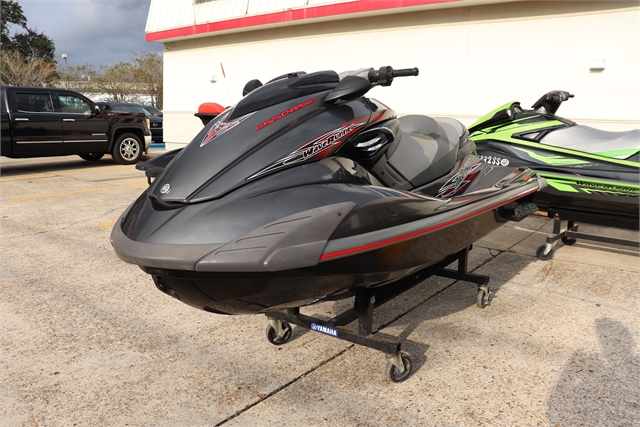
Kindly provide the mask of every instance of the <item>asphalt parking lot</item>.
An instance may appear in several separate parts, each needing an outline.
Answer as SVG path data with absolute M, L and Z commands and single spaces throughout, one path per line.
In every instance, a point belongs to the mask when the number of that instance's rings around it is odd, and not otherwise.
M 552 220 L 534 215 L 519 223 L 509 223 L 473 246 L 470 263 L 477 273 L 490 275 L 493 298 L 486 309 L 476 307 L 475 284 L 433 277 L 378 310 L 375 329 L 403 339 L 416 367 L 406 382 L 392 383 L 384 373 L 387 362 L 382 353 L 294 327 L 294 340 L 276 348 L 265 338 L 265 316 L 221 316 L 198 311 L 161 293 L 141 270 L 116 258 L 108 238 L 117 216 L 148 186 L 143 173 L 130 166 L 118 165 L 108 156 L 94 163 L 72 157 L 14 160 L 0 157 L 0 266 L 3 297 L 0 301 L 0 426 L 552 426 L 640 426 L 640 257 L 637 249 L 583 241 L 571 246 L 559 245 L 551 261 L 538 261 L 534 254 L 552 228 Z M 323 317 L 348 307 L 349 300 L 306 307 L 303 313 Z M 637 232 L 583 225 L 580 230 L 640 241 Z

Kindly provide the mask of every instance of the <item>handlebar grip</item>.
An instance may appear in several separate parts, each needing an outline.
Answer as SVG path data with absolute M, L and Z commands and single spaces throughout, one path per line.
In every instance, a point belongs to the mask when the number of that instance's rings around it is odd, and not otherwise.
M 413 68 L 409 69 L 398 69 L 393 71 L 393 76 L 396 77 L 414 76 L 418 76 L 420 70 L 416 67 Z

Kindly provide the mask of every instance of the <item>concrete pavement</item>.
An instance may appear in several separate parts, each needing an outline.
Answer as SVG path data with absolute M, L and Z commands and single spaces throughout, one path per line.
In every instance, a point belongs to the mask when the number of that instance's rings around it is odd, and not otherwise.
M 401 337 L 414 360 L 414 373 L 403 383 L 393 383 L 385 376 L 386 359 L 379 352 L 294 327 L 294 340 L 278 348 L 265 340 L 265 316 L 219 316 L 198 311 L 157 291 L 148 275 L 117 258 L 109 244 L 110 229 L 119 215 L 147 186 L 144 174 L 131 166 L 118 166 L 108 157 L 93 164 L 71 157 L 16 160 L 0 158 L 0 275 L 4 297 L 0 302 L 0 426 L 394 426 L 640 426 L 640 260 L 637 249 L 583 241 L 569 247 L 558 243 L 554 259 L 540 262 L 534 254 L 552 228 L 551 220 L 537 215 L 505 226 L 475 244 L 469 265 L 478 273 L 491 276 L 492 305 L 480 310 L 475 304 L 475 284 L 434 277 L 376 311 L 376 326 L 384 334 Z M 349 306 L 349 300 L 306 307 L 303 313 L 327 318 Z M 638 233 L 581 224 L 581 231 L 639 240 Z

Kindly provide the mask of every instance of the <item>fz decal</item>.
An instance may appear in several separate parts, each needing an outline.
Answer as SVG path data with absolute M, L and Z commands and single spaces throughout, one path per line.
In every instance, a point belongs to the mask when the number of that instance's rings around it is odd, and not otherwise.
M 201 143 L 200 146 L 201 147 L 207 144 L 214 139 L 230 130 L 249 117 L 254 114 L 253 112 L 229 122 L 225 121 L 232 110 L 224 114 L 209 130 L 206 134 Z
M 285 157 L 273 163 L 266 168 L 248 178 L 252 179 L 278 169 L 298 163 L 300 163 L 312 158 L 321 158 L 326 154 L 333 151 L 350 135 L 366 124 L 366 122 L 353 122 L 326 133 L 307 143 Z
M 480 167 L 481 163 L 470 164 L 470 160 L 467 160 L 464 167 L 461 169 L 444 184 L 438 191 L 435 197 L 440 198 L 448 198 L 464 190 L 475 177 L 477 173 L 476 170 Z

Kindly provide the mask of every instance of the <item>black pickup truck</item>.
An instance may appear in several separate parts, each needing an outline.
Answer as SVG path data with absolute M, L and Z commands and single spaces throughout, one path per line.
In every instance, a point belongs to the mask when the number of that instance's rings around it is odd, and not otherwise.
M 151 142 L 151 135 L 148 118 L 143 114 L 111 111 L 107 112 L 90 100 L 77 92 L 55 88 L 40 88 L 9 86 L 1 86 L 0 90 L 1 138 L 0 155 L 12 158 L 55 156 L 76 154 L 85 160 L 98 161 L 105 153 L 109 153 L 118 164 L 134 164 L 141 159 L 143 152 L 147 152 Z

